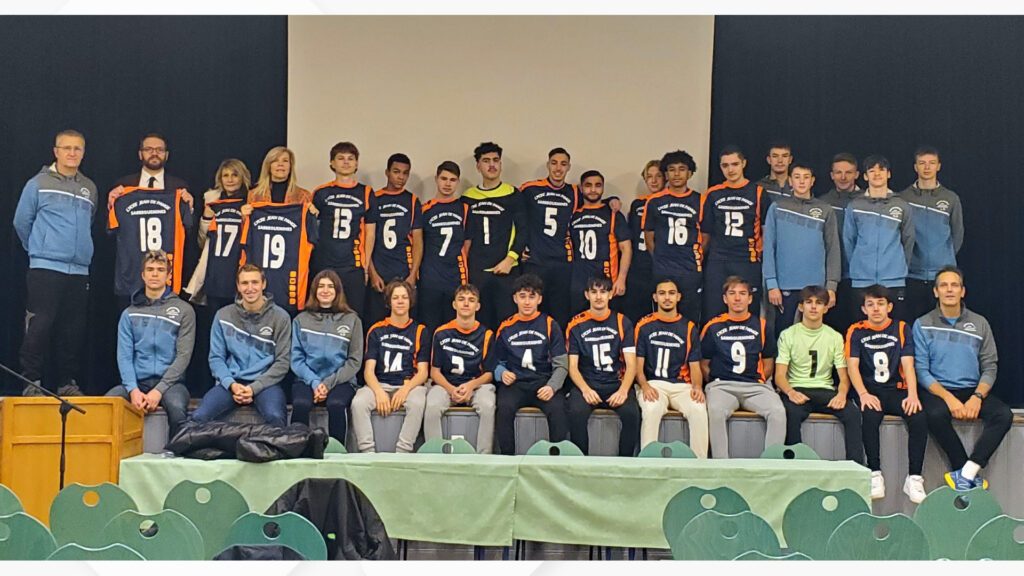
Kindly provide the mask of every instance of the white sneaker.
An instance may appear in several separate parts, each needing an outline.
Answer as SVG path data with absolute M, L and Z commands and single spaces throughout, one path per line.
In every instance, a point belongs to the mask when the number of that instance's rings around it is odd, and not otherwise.
M 904 493 L 908 496 L 911 501 L 916 504 L 920 504 L 926 498 L 927 494 L 923 485 L 923 477 L 919 475 L 911 475 L 906 478 L 903 488 Z
M 884 480 L 881 471 L 873 471 L 871 474 L 871 499 L 874 500 L 885 498 L 885 489 Z

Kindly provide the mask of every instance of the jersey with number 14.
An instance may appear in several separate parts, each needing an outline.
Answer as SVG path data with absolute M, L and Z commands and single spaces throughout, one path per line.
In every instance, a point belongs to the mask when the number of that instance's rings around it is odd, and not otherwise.
M 846 341 L 846 358 L 858 358 L 860 375 L 864 384 L 870 391 L 881 388 L 906 390 L 907 386 L 901 363 L 902 357 L 914 357 L 914 340 L 908 335 L 909 329 L 905 322 L 889 319 L 885 324 L 876 328 L 866 321 L 855 323 L 848 329 Z
M 499 328 L 495 337 L 495 352 L 492 356 L 489 368 L 493 371 L 497 363 L 504 362 L 505 368 L 512 371 L 516 376 L 515 386 L 530 390 L 536 390 L 545 385 L 553 372 L 553 358 L 566 355 L 566 342 L 564 334 L 556 321 L 546 314 L 535 312 L 532 316 L 524 317 L 517 314 L 504 321 Z
M 486 370 L 488 356 L 492 351 L 493 332 L 477 322 L 473 328 L 467 331 L 461 330 L 455 320 L 439 327 L 434 334 L 431 355 L 431 365 L 439 369 L 451 385 L 459 386 L 482 375 Z
M 703 259 L 700 242 L 700 219 L 701 195 L 689 189 L 679 195 L 666 189 L 650 197 L 645 207 L 642 223 L 643 229 L 654 233 L 654 248 L 653 274 L 655 278 L 677 277 L 685 273 L 698 273 L 702 271 Z
M 704 327 L 701 333 L 701 343 L 702 359 L 710 361 L 709 381 L 717 380 L 764 383 L 767 379 L 761 362 L 762 358 L 774 358 L 776 354 L 776 344 L 773 338 L 766 338 L 765 320 L 747 313 L 741 320 L 731 320 L 727 314 L 722 314 L 710 320 Z
M 162 250 L 167 253 L 171 268 L 168 284 L 176 294 L 180 291 L 186 227 L 192 228 L 192 211 L 182 197 L 184 191 L 179 189 L 174 191 L 135 187 L 126 187 L 124 193 L 115 202 L 108 215 L 108 230 L 117 234 L 117 247 L 115 281 L 115 294 L 123 296 L 130 296 L 143 287 L 142 274 L 142 256 L 150 250 Z
M 336 271 L 346 271 L 365 267 L 365 252 L 367 213 L 373 212 L 376 205 L 376 198 L 370 186 L 358 183 L 348 187 L 333 181 L 315 188 L 312 202 L 319 212 L 318 240 L 315 256 L 318 269 L 332 269 Z
M 416 373 L 418 364 L 428 362 L 430 353 L 425 326 L 410 319 L 403 325 L 392 324 L 389 317 L 374 324 L 369 330 L 366 338 L 367 342 L 365 360 L 376 360 L 374 373 L 380 383 L 395 386 L 401 386 Z
M 424 248 L 420 272 L 421 285 L 440 290 L 445 289 L 451 290 L 469 281 L 465 255 L 463 249 L 466 236 L 465 229 L 468 213 L 468 206 L 456 197 L 447 200 L 435 199 L 431 200 L 422 205 L 422 219 Z
M 635 330 L 636 352 L 637 358 L 644 358 L 644 376 L 649 380 L 692 383 L 689 363 L 700 361 L 699 345 L 696 341 L 696 327 L 693 322 L 685 319 L 679 313 L 667 320 L 663 319 L 655 312 L 642 318 L 637 324 Z
M 275 304 L 292 312 L 304 309 L 309 278 L 309 260 L 312 249 L 317 240 L 318 225 L 309 210 L 308 204 L 252 203 L 253 211 L 243 222 L 241 242 L 244 248 L 241 264 L 253 263 L 262 269 L 266 277 L 267 289 L 274 297 Z
M 240 198 L 230 198 L 210 202 L 207 206 L 215 214 L 210 224 L 207 243 L 208 248 L 206 277 L 203 288 L 207 295 L 218 298 L 234 298 L 236 293 L 236 277 L 242 250 L 240 235 L 243 218 L 240 207 L 246 202 Z
M 721 184 L 708 189 L 701 200 L 700 219 L 700 230 L 711 236 L 709 258 L 737 262 L 760 262 L 763 240 L 763 226 L 769 201 L 760 185 L 745 180 L 742 185 Z

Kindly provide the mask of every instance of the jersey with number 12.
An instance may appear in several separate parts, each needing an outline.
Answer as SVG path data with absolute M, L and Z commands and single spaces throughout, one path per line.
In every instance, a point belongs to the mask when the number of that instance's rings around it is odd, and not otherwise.
M 710 235 L 709 258 L 729 261 L 760 262 L 763 245 L 763 225 L 769 203 L 769 199 L 760 186 L 749 181 L 736 185 L 725 183 L 709 188 L 702 198 L 700 210 L 700 231 Z

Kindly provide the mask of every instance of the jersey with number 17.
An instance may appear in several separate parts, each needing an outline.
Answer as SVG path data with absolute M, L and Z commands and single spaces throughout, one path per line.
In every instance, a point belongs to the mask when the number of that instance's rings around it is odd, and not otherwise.
M 243 222 L 241 242 L 244 248 L 241 264 L 251 262 L 262 269 L 266 277 L 267 289 L 274 297 L 275 304 L 293 312 L 304 308 L 309 278 L 309 260 L 312 249 L 317 240 L 317 224 L 307 204 L 252 203 L 253 211 Z
M 767 380 L 762 364 L 762 359 L 776 357 L 776 343 L 774 338 L 766 338 L 765 320 L 748 312 L 742 319 L 736 320 L 731 319 L 728 314 L 722 314 L 710 320 L 703 329 L 701 335 L 701 345 L 702 359 L 710 361 L 709 381 L 718 380 L 763 383 Z
M 246 200 L 239 198 L 229 198 L 213 201 L 206 205 L 214 214 L 209 227 L 207 245 L 208 255 L 206 277 L 203 288 L 207 295 L 218 298 L 234 298 L 236 291 L 236 276 L 241 255 L 240 231 L 243 219 L 241 208 Z

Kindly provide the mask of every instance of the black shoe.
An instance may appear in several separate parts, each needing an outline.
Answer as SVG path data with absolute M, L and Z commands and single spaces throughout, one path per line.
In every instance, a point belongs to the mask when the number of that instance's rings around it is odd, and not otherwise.
M 73 396 L 85 396 L 81 390 L 74 379 L 70 379 L 68 383 L 58 388 L 57 395 L 70 397 Z

